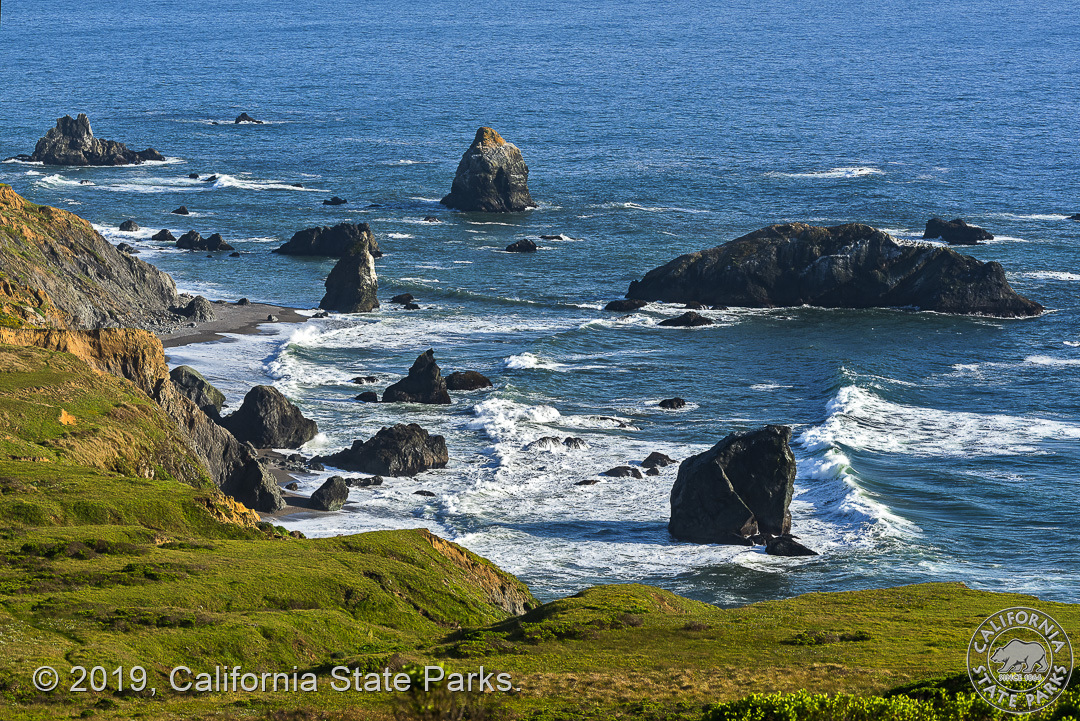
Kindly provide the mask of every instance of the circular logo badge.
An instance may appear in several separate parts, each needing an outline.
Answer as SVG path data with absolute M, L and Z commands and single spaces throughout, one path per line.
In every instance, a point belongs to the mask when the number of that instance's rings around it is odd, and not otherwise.
M 1001 711 L 1017 714 L 1034 713 L 1048 706 L 1058 699 L 1069 683 L 1074 663 L 1072 645 L 1060 624 L 1049 615 L 1032 608 L 1016 607 L 1003 610 L 986 619 L 973 634 L 967 652 L 967 670 L 971 682 L 983 700 Z

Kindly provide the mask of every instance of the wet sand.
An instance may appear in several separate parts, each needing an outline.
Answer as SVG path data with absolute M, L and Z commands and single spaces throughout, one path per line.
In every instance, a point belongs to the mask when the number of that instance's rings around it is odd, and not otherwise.
M 291 323 L 301 323 L 309 320 L 307 316 L 299 314 L 295 309 L 266 304 L 254 303 L 243 305 L 229 304 L 214 304 L 215 320 L 199 323 L 194 327 L 182 327 L 167 333 L 158 333 L 165 349 L 192 344 L 220 340 L 227 334 L 255 334 L 260 332 L 259 326 L 272 322 Z M 268 321 L 270 315 L 276 316 L 277 321 Z

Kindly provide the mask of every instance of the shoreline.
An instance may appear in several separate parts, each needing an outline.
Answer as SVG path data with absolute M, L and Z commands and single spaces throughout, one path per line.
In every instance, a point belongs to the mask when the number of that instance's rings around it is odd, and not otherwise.
M 212 342 L 225 339 L 227 334 L 238 334 L 245 335 L 262 333 L 260 325 L 276 323 L 305 323 L 310 317 L 299 313 L 297 309 L 269 304 L 255 303 L 240 305 L 233 303 L 213 303 L 215 320 L 198 323 L 193 326 L 183 326 L 166 333 L 155 333 L 168 353 L 168 349 L 200 343 Z M 267 316 L 274 316 L 277 320 L 270 320 Z

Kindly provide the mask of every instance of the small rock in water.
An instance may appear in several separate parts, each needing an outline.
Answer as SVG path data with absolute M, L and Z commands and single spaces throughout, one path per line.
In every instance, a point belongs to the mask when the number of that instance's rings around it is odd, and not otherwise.
M 437 223 L 441 222 L 440 219 L 434 216 L 425 216 L 423 219 L 424 222 L 433 223 Z
M 568 437 L 563 440 L 563 445 L 570 449 L 576 450 L 588 448 L 588 444 L 582 439 L 577 437 Z
M 521 239 L 505 247 L 505 252 L 526 253 L 537 252 L 537 245 L 532 240 L 526 239 Z
M 686 401 L 678 397 L 666 399 L 660 401 L 659 406 L 661 409 L 674 410 L 680 409 L 686 406 Z
M 182 206 L 170 212 L 173 214 L 182 215 L 186 216 L 190 214 L 190 211 L 184 206 Z
M 430 491 L 424 490 L 419 490 L 414 492 L 414 495 L 429 497 L 435 497 L 436 494 Z
M 404 305 L 405 304 L 413 302 L 415 300 L 414 296 L 410 293 L 404 293 L 393 296 L 390 300 L 391 303 L 395 303 Z
M 957 218 L 951 221 L 946 221 L 936 217 L 927 222 L 923 239 L 941 238 L 951 245 L 976 245 L 981 241 L 994 239 L 994 235 L 980 227 L 967 224 L 963 219 Z
M 214 175 L 212 175 L 202 180 L 202 182 L 210 183 L 218 180 L 220 176 Z
M 171 232 L 167 229 L 163 229 L 151 237 L 151 240 L 161 242 L 175 242 L 176 239 Z
M 251 124 L 263 124 L 263 121 L 257 120 L 252 117 L 247 113 L 243 112 L 235 119 L 234 124 L 242 124 L 246 123 Z
M 199 173 L 189 173 L 188 178 L 191 179 L 197 179 L 200 177 Z
M 1080 213 L 1075 213 L 1077 214 L 1070 215 L 1068 219 L 1076 221 L 1080 221 Z
M 558 241 L 567 239 L 565 235 L 559 234 L 555 235 L 539 235 L 540 239 L 545 240 L 554 240 Z
M 607 304 L 603 310 L 607 311 L 626 312 L 631 311 L 635 311 L 648 305 L 647 301 L 641 300 L 635 300 L 625 299 L 612 301 Z
M 676 461 L 663 453 L 653 452 L 642 463 L 643 467 L 647 468 L 664 467 L 676 463 Z
M 304 188 L 304 185 L 301 183 L 293 183 L 292 182 L 291 187 L 302 188 L 300 189 Z
M 419 305 L 415 303 L 408 303 L 401 306 L 405 310 L 416 310 L 421 309 Z
M 574 486 L 589 486 L 598 484 L 601 481 L 598 479 L 589 479 L 583 480 L 575 483 Z
M 129 244 L 122 242 L 115 247 L 122 252 L 131 255 L 136 254 L 140 254 L 138 250 Z
M 684 309 L 694 310 L 698 310 L 705 309 L 706 305 L 700 302 L 696 301 L 692 301 L 683 305 Z
M 329 317 L 329 312 L 324 310 L 320 310 L 316 312 L 310 317 L 316 319 L 321 319 Z
M 229 257 L 233 258 L 237 258 L 241 257 L 240 253 L 238 252 L 232 252 L 234 253 L 230 253 Z
M 688 311 L 680 316 L 662 321 L 658 325 L 669 327 L 696 327 L 712 325 L 715 322 L 693 311 Z
M 125 232 L 134 232 L 139 230 L 140 226 L 133 220 L 126 220 L 119 225 L 119 230 Z
M 485 376 L 475 371 L 459 372 L 450 373 L 446 378 L 446 381 L 448 390 L 463 391 L 477 390 L 483 388 L 492 387 L 492 382 Z
M 785 556 L 815 556 L 819 554 L 796 541 L 789 535 L 780 536 L 766 539 L 766 553 L 770 555 Z
M 339 511 L 348 499 L 348 486 L 344 478 L 340 476 L 332 476 L 318 489 L 313 493 L 310 499 L 313 507 L 318 510 L 329 511 Z
M 356 487 L 363 488 L 383 485 L 384 481 L 383 477 L 376 475 L 375 476 L 365 477 L 354 477 L 347 479 L 347 485 L 350 487 Z
M 379 397 L 377 393 L 373 391 L 367 391 L 356 396 L 356 400 L 367 403 L 379 403 Z
M 378 382 L 378 378 L 375 376 L 360 376 L 352 379 L 352 382 L 358 384 L 373 384 Z
M 618 466 L 600 474 L 601 475 L 612 477 L 632 477 L 638 479 L 644 478 L 642 472 L 637 468 L 629 466 Z
M 322 201 L 323 205 L 334 206 L 342 205 L 347 203 L 348 201 L 338 196 L 334 196 L 330 199 Z
M 661 471 L 657 467 L 648 468 L 645 472 L 645 476 L 656 476 L 660 475 Z

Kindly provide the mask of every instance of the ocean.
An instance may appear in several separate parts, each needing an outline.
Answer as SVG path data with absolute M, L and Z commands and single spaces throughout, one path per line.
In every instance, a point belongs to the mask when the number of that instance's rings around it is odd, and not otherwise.
M 307 455 L 336 450 L 395 422 L 415 422 L 448 438 L 448 468 L 353 492 L 343 512 L 285 521 L 310 536 L 424 526 L 517 573 L 545 601 L 600 583 L 644 582 L 724 606 L 801 594 L 939 580 L 1080 602 L 1080 563 L 1074 505 L 1080 468 L 1080 224 L 1066 217 L 1080 211 L 1080 56 L 1075 8 L 1062 2 L 760 2 L 420 3 L 72 2 L 47 3 L 8 3 L 0 33 L 0 157 L 29 152 L 58 116 L 85 112 L 98 136 L 161 151 L 169 161 L 121 168 L 57 168 L 13 162 L 0 164 L 0 179 L 28 198 L 85 216 L 112 242 L 127 241 L 190 292 L 314 309 L 334 260 L 277 256 L 269 252 L 302 228 L 348 221 L 369 223 L 385 255 L 377 264 L 383 307 L 374 313 L 268 326 L 265 333 L 169 350 L 170 363 L 196 366 L 237 406 L 250 386 L 272 382 L 320 424 Z M 657 327 L 681 308 L 659 305 L 629 316 L 600 310 L 647 271 L 685 252 L 711 247 L 774 222 L 867 223 L 914 242 L 931 216 L 962 217 L 995 233 L 995 241 L 960 251 L 1004 266 L 1015 289 L 1050 309 L 1037 319 L 1004 320 L 891 310 L 704 310 L 717 324 L 695 329 Z M 574 484 L 658 450 L 681 460 L 729 434 L 768 423 L 791 424 L 799 466 L 792 529 L 820 557 L 779 559 L 750 548 L 674 543 L 666 529 L 674 465 L 656 477 Z M 514 215 L 461 214 L 441 207 L 458 161 L 480 125 L 492 126 L 523 151 L 538 209 Z M 477 370 L 492 378 L 495 389 L 458 393 L 449 407 L 357 403 L 354 376 L 375 375 L 384 389 L 430 346 L 444 371 Z M 177 251 L 148 240 L 160 228 L 221 234 L 244 254 L 238 259 Z M 501 252 L 508 243 L 542 234 L 564 235 L 526 256 Z M 548 436 L 583 438 L 589 447 L 578 450 L 533 441 Z M 385 300 L 404 291 L 416 296 L 420 311 L 402 311 Z M 662 411 L 657 402 L 672 395 L 688 399 L 682 411 Z M 330 471 L 301 479 L 301 493 L 314 491 Z M 267 122 L 261 126 L 231 124 L 240 111 Z M 144 228 L 133 234 L 115 230 L 127 218 Z M 332 194 L 349 199 L 348 206 L 322 206 Z

